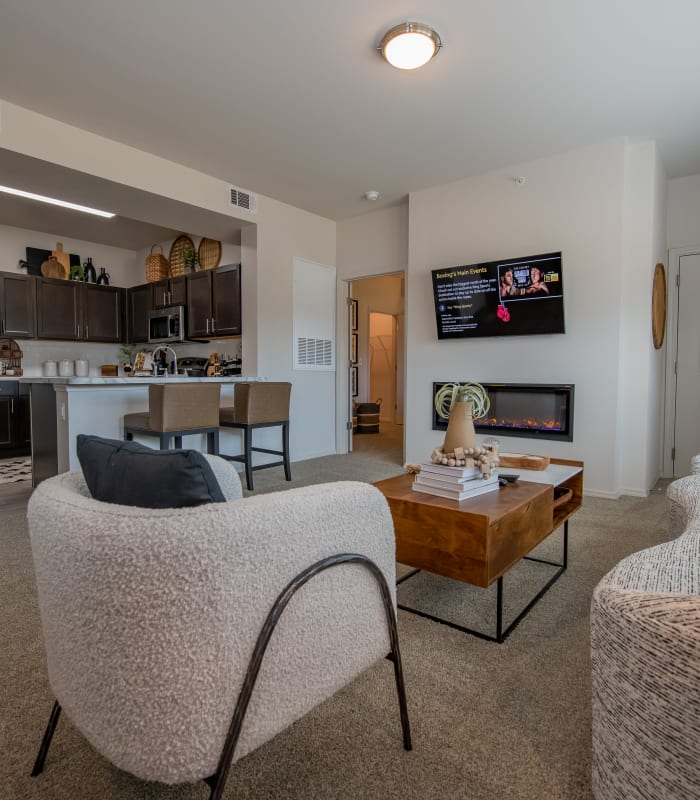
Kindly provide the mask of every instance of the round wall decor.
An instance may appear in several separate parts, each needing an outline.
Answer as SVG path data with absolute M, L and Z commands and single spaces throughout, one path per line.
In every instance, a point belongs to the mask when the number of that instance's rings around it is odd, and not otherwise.
M 657 262 L 654 272 L 652 292 L 652 330 L 653 342 L 655 349 L 660 349 L 663 345 L 666 321 L 667 297 L 666 281 L 664 265 Z
M 182 234 L 172 244 L 169 255 L 170 269 L 171 276 L 180 276 L 185 274 L 185 272 L 193 268 L 196 258 L 196 253 L 193 241 L 188 235 Z
M 219 266 L 222 252 L 222 245 L 220 241 L 206 238 L 202 238 L 199 244 L 198 251 L 198 259 L 201 269 L 213 269 Z

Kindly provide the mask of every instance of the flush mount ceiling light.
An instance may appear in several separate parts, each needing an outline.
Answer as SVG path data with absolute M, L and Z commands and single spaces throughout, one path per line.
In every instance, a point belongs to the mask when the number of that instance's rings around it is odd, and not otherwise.
M 383 57 L 393 66 L 406 70 L 415 69 L 425 64 L 436 55 L 442 44 L 440 37 L 435 30 L 425 24 L 414 22 L 404 22 L 390 29 L 383 37 L 378 48 Z
M 0 186 L 0 192 L 6 193 L 24 198 L 38 201 L 54 205 L 95 215 L 106 218 L 112 218 L 116 214 L 104 211 L 58 199 L 32 193 L 5 186 Z

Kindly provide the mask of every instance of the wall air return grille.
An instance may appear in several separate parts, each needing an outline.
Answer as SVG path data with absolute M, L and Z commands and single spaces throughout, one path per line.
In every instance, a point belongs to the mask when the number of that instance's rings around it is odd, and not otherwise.
M 299 367 L 333 367 L 333 341 L 326 339 L 319 339 L 303 337 L 297 338 L 297 363 Z
M 335 372 L 336 344 L 335 338 L 336 282 L 336 268 L 295 257 L 293 261 L 293 318 L 292 322 L 293 362 L 293 369 L 321 372 Z
M 230 185 L 229 189 L 230 201 L 230 205 L 234 207 L 239 208 L 255 213 L 257 210 L 257 196 L 254 194 Z

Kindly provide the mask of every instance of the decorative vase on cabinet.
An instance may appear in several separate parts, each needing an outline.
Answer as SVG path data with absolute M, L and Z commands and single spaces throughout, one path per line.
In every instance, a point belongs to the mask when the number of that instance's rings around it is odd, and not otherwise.
M 84 281 L 94 283 L 96 282 L 96 271 L 94 266 L 92 263 L 92 258 L 88 257 L 86 262 L 84 264 Z

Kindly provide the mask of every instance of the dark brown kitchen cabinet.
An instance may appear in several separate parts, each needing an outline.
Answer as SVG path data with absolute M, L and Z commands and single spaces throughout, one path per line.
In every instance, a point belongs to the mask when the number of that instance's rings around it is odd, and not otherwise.
M 20 397 L 19 383 L 15 381 L 1 380 L 0 385 L 0 453 L 3 457 L 29 454 L 31 438 L 29 424 L 28 403 L 29 399 L 24 386 Z
M 81 338 L 86 341 L 112 342 L 117 343 L 123 341 L 123 298 L 124 290 L 117 287 L 105 286 L 84 282 L 81 286 Z
M 75 281 L 44 279 L 37 279 L 36 297 L 37 303 L 37 338 L 42 339 L 69 340 L 79 340 L 81 336 L 80 324 L 81 320 L 81 296 L 79 291 L 83 284 Z
M 160 281 L 150 284 L 152 288 L 152 308 L 156 309 L 173 306 L 186 305 L 187 301 L 186 277 L 184 275 Z
M 118 342 L 122 341 L 123 325 L 123 290 L 115 287 L 73 281 L 42 279 L 37 281 L 37 337 L 41 339 L 84 341 Z
M 132 343 L 148 342 L 148 314 L 152 307 L 152 283 L 133 287 L 126 290 L 127 319 L 127 328 L 126 341 Z
M 241 334 L 240 265 L 236 264 L 191 274 L 187 278 L 187 319 L 188 337 L 193 338 L 216 338 Z
M 5 273 L 0 275 L 0 335 L 9 336 L 16 338 L 34 338 L 36 334 L 36 313 L 35 309 L 36 297 L 36 278 L 20 274 Z

